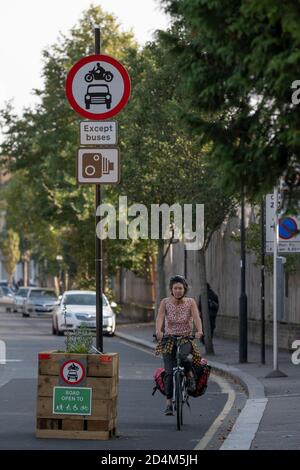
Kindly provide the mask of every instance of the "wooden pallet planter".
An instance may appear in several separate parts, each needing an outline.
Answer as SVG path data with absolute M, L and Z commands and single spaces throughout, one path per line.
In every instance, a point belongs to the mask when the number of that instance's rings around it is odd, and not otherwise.
M 102 355 L 94 354 L 88 355 L 51 352 L 39 353 L 39 367 L 37 409 L 37 422 L 36 437 L 41 438 L 89 439 L 104 440 L 112 438 L 116 435 L 117 419 L 117 404 L 119 373 L 119 357 L 117 353 L 109 353 Z M 71 415 L 53 413 L 53 391 L 55 386 L 62 386 L 60 375 L 62 364 L 68 361 L 85 361 L 86 366 L 86 379 L 83 386 L 92 389 L 91 415 Z

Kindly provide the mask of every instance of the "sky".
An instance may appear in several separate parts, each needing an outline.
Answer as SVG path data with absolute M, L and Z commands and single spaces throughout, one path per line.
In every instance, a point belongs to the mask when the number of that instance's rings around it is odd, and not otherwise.
M 77 23 L 83 12 L 92 4 L 101 6 L 104 11 L 114 14 L 117 18 L 122 30 L 127 31 L 131 29 L 139 43 L 143 44 L 152 38 L 152 33 L 157 29 L 165 29 L 168 25 L 168 18 L 161 9 L 159 0 L 48 0 L 7 0 L 1 2 L 0 7 L 0 109 L 9 100 L 13 99 L 14 110 L 20 115 L 24 107 L 34 105 L 36 99 L 31 92 L 35 88 L 40 88 L 43 82 L 41 77 L 42 65 L 42 50 L 57 42 L 60 32 L 67 34 L 72 27 Z

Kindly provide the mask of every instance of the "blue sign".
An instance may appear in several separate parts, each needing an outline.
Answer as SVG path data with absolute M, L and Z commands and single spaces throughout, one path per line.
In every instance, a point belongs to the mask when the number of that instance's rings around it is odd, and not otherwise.
M 288 240 L 292 238 L 298 234 L 299 232 L 298 225 L 297 227 L 297 222 L 291 217 L 286 217 L 284 218 L 279 220 L 279 238 L 286 240 Z

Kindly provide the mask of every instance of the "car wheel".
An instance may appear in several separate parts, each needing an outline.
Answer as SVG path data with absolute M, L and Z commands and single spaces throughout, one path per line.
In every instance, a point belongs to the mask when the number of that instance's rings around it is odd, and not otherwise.
M 108 109 L 112 108 L 111 107 L 111 103 L 106 103 L 107 110 Z
M 23 312 L 22 315 L 22 317 L 30 317 L 30 314 Z
M 90 108 L 90 104 L 86 103 L 86 109 L 89 110 Z
M 52 335 L 56 335 L 57 333 L 57 331 L 53 323 L 52 324 Z

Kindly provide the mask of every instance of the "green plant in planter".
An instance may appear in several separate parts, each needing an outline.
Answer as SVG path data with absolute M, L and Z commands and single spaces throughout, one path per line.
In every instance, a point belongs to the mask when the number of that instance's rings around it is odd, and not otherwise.
M 90 350 L 93 343 L 93 334 L 91 330 L 87 327 L 81 324 L 74 332 L 68 332 L 66 338 L 65 342 L 66 348 L 66 352 L 70 353 L 89 354 Z

